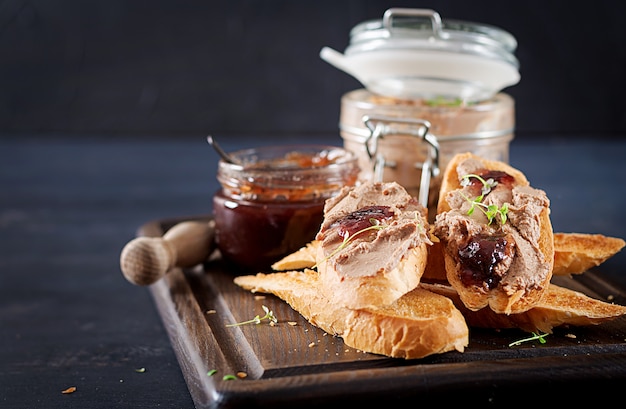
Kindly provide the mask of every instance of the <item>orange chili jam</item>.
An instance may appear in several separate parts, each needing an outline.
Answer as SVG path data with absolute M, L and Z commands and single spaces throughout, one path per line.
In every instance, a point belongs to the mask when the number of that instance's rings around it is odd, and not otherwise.
M 271 264 L 294 252 L 313 240 L 322 223 L 324 203 L 344 186 L 351 186 L 355 184 L 360 170 L 354 154 L 339 147 L 311 145 L 294 145 L 267 147 L 239 151 L 229 154 L 237 163 L 230 163 L 219 160 L 217 178 L 222 188 L 213 196 L 213 212 L 216 225 L 216 243 L 224 260 L 245 271 L 256 270 L 271 270 Z

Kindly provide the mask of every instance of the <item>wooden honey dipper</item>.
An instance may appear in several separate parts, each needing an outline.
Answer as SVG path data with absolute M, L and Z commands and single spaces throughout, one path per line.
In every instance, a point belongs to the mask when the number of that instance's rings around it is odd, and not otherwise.
M 120 264 L 123 274 L 127 280 L 134 284 L 143 286 L 152 284 L 164 276 L 173 267 L 185 268 L 194 266 L 206 261 L 215 248 L 214 237 L 214 220 L 207 221 L 185 221 L 177 224 L 171 228 L 161 237 L 137 237 L 126 244 L 120 255 Z

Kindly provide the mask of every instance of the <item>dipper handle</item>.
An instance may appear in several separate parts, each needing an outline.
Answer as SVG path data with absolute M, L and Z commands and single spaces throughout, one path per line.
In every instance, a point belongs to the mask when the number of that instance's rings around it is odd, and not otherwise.
M 137 237 L 126 244 L 121 253 L 120 260 L 121 269 L 126 279 L 136 285 L 149 285 L 160 279 L 173 267 L 191 267 L 206 261 L 215 248 L 214 237 L 214 220 L 207 221 L 184 221 L 172 227 L 161 237 Z

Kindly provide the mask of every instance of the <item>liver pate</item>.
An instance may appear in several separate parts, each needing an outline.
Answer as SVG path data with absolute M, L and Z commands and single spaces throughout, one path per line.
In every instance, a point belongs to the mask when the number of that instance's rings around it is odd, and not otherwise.
M 408 250 L 424 244 L 431 244 L 428 234 L 429 227 L 426 218 L 426 209 L 400 185 L 394 182 L 382 183 L 371 183 L 367 182 L 353 188 L 344 188 L 338 195 L 326 201 L 324 221 L 316 238 L 320 242 L 327 261 L 340 277 L 360 277 L 373 276 L 395 268 Z M 381 228 L 350 230 L 346 227 L 346 220 L 354 221 L 360 218 L 366 220 L 365 227 L 377 225 Z
M 551 268 L 539 246 L 539 241 L 541 233 L 540 214 L 550 204 L 546 193 L 542 190 L 506 182 L 497 182 L 485 193 L 482 201 L 486 206 L 495 205 L 499 210 L 506 203 L 508 207 L 506 223 L 502 224 L 498 216 L 490 222 L 484 212 L 476 208 L 468 215 L 472 202 L 482 193 L 475 183 L 467 184 L 459 189 L 448 192 L 445 198 L 452 209 L 436 216 L 433 232 L 445 245 L 447 253 L 455 260 L 460 280 L 466 286 L 472 285 L 484 293 L 498 286 L 509 296 L 521 290 L 526 291 L 542 287 Z M 457 173 L 461 179 L 466 175 L 489 174 L 480 161 L 470 158 L 457 165 Z M 464 258 L 471 251 L 482 251 L 484 260 L 480 262 L 471 262 Z

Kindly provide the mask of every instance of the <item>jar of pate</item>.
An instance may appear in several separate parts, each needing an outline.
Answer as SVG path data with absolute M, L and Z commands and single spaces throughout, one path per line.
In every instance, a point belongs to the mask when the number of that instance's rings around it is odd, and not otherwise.
M 421 200 L 430 210 L 436 207 L 443 169 L 455 154 L 468 151 L 490 160 L 509 161 L 509 146 L 514 137 L 514 101 L 508 94 L 500 93 L 486 100 L 453 105 L 433 104 L 421 99 L 406 100 L 378 95 L 363 88 L 344 94 L 341 100 L 340 132 L 345 148 L 358 154 L 361 171 L 359 178 L 363 180 L 379 179 L 385 181 L 395 180 L 406 188 L 409 193 L 417 197 L 424 196 Z M 419 190 L 424 180 L 422 173 L 424 169 L 431 174 L 425 189 Z
M 323 220 L 324 203 L 344 186 L 353 186 L 356 182 L 360 171 L 356 155 L 340 147 L 313 145 L 287 145 L 262 147 L 229 153 L 232 163 L 222 159 L 218 162 L 217 179 L 222 187 L 213 196 L 213 211 L 216 233 L 216 243 L 224 260 L 243 271 L 268 270 L 274 262 L 304 246 L 315 238 Z
M 519 82 L 519 64 L 514 54 L 518 43 L 511 34 L 494 26 L 441 18 L 435 10 L 393 8 L 385 11 L 382 19 L 360 23 L 350 31 L 350 43 L 343 54 L 325 46 L 320 53 L 321 58 L 358 79 L 365 87 L 344 94 L 341 99 L 340 130 L 346 148 L 357 153 L 362 171 L 360 178 L 388 181 L 394 180 L 402 185 L 433 213 L 436 207 L 442 172 L 453 155 L 469 151 L 486 158 L 508 162 L 509 145 L 514 136 L 515 115 L 513 98 L 501 90 Z

